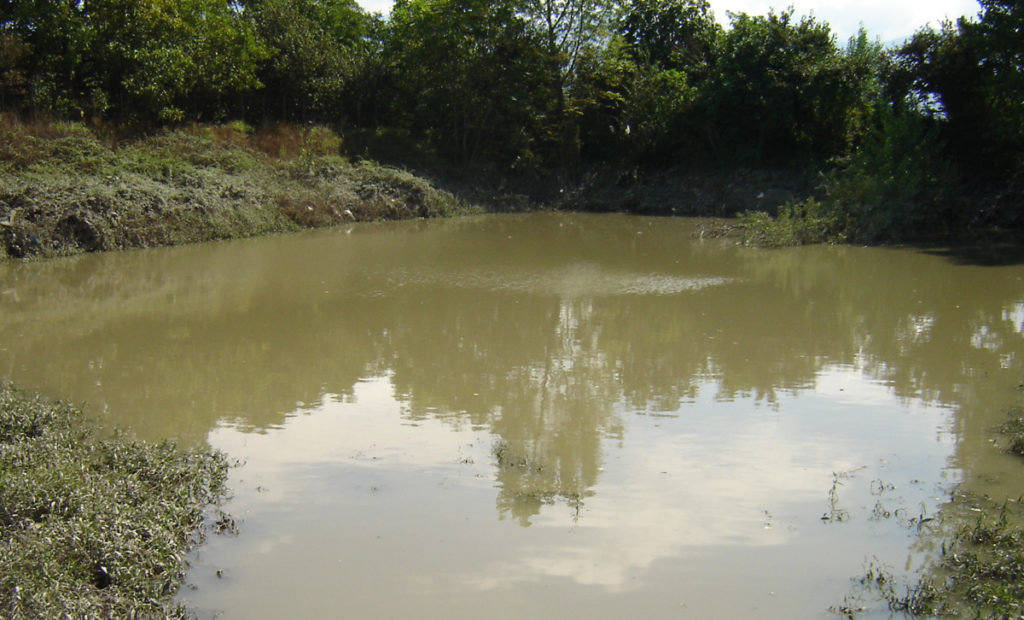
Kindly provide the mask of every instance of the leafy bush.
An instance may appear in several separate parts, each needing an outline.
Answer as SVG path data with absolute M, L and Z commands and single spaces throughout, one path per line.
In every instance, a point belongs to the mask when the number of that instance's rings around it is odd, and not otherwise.
M 957 214 L 951 212 L 952 197 L 958 181 L 955 169 L 944 156 L 937 127 L 927 115 L 911 108 L 882 105 L 876 113 L 874 125 L 861 145 L 845 157 L 837 160 L 835 168 L 825 176 L 820 188 L 821 199 L 781 207 L 776 218 L 762 212 L 746 213 L 741 220 L 744 244 L 764 246 L 794 245 L 845 240 L 868 243 L 885 243 L 915 238 L 938 232 L 936 226 L 957 223 Z
M 775 247 L 814 244 L 841 240 L 842 236 L 837 230 L 837 216 L 823 204 L 812 198 L 804 202 L 780 206 L 775 217 L 763 211 L 748 211 L 741 215 L 739 227 L 741 242 L 745 245 L 761 247 Z

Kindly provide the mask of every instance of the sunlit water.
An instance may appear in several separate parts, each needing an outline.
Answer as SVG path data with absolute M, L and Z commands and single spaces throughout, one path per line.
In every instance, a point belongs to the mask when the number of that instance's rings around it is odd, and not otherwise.
M 729 240 L 700 240 L 688 220 L 540 214 L 377 225 L 248 241 L 0 266 L 0 378 L 82 403 L 108 425 L 129 428 L 143 438 L 210 444 L 244 463 L 232 471 L 233 499 L 224 507 L 239 522 L 238 536 L 213 536 L 196 556 L 182 599 L 204 616 L 227 618 L 332 617 L 494 618 L 635 617 L 821 617 L 843 602 L 869 564 L 913 572 L 931 550 L 927 526 L 957 482 L 996 497 L 1021 494 L 1022 467 L 990 446 L 991 428 L 1019 398 L 1024 348 L 1024 268 L 942 251 L 818 247 L 767 251 L 738 248 Z M 867 600 L 868 614 L 888 615 L 884 606 Z

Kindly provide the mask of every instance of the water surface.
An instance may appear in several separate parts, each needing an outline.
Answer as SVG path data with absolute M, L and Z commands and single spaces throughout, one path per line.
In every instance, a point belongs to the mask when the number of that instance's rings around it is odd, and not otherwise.
M 126 427 L 143 438 L 210 444 L 245 462 L 233 471 L 234 498 L 226 508 L 239 520 L 239 537 L 215 537 L 199 552 L 182 598 L 204 615 L 225 618 L 324 617 L 611 617 L 817 617 L 841 602 L 870 561 L 913 572 L 934 543 L 917 523 L 938 513 L 955 483 L 995 496 L 1020 495 L 1021 465 L 990 447 L 991 428 L 1019 396 L 1024 348 L 1024 267 L 954 253 L 918 250 L 815 247 L 765 251 L 738 248 L 729 240 L 700 239 L 689 220 L 554 214 L 367 225 L 300 235 L 0 266 L 0 376 L 51 395 L 83 402 L 108 425 Z

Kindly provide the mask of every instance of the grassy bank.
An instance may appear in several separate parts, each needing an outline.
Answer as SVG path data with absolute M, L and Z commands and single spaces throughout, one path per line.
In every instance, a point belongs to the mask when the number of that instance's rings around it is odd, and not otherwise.
M 223 496 L 228 465 L 222 454 L 180 449 L 169 443 L 154 445 L 119 438 L 99 440 L 77 409 L 66 404 L 47 402 L 5 386 L 0 386 L 0 618 L 185 617 L 187 612 L 171 600 L 184 578 L 187 552 L 204 538 L 204 510 Z
M 194 126 L 142 137 L 123 138 L 108 130 L 71 123 L 24 123 L 8 116 L 0 118 L 0 254 L 18 258 L 179 244 L 218 239 L 242 237 L 357 221 L 452 215 L 473 210 L 469 205 L 424 179 L 404 171 L 367 162 L 354 162 L 340 156 L 341 139 L 328 129 L 316 127 L 276 127 L 256 132 L 240 123 L 221 126 Z

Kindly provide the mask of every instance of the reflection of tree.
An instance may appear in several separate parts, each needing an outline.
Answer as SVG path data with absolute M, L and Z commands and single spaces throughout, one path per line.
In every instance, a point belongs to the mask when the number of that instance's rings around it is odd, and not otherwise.
M 144 434 L 198 441 L 224 418 L 260 429 L 280 424 L 287 414 L 328 394 L 346 396 L 361 377 L 389 375 L 410 421 L 430 416 L 492 430 L 508 460 L 499 460 L 499 511 L 524 524 L 555 497 L 577 503 L 589 495 L 602 463 L 601 440 L 624 434 L 624 409 L 679 415 L 711 378 L 721 399 L 755 398 L 774 405 L 780 392 L 812 388 L 822 367 L 839 364 L 859 368 L 903 397 L 960 407 L 958 462 L 977 469 L 987 429 L 1004 398 L 994 386 L 1017 384 L 1021 377 L 1024 285 L 1018 280 L 1019 268 L 954 266 L 944 258 L 904 250 L 839 248 L 750 251 L 717 242 L 689 242 L 686 221 L 542 215 L 362 228 L 345 237 L 321 235 L 3 267 L 0 302 L 0 372 L 59 394 L 108 405 L 116 422 L 136 427 Z M 654 274 L 672 286 L 646 292 L 630 286 L 638 275 Z
M 837 338 L 835 346 L 845 347 L 847 352 L 833 361 L 854 364 L 889 387 L 900 397 L 956 407 L 957 451 L 953 465 L 964 469 L 966 485 L 982 482 L 985 494 L 1010 489 L 1013 481 L 1005 480 L 992 487 L 1006 463 L 990 450 L 991 428 L 1003 420 L 1004 411 L 1019 396 L 1012 388 L 1019 384 L 1024 370 L 1024 315 L 1021 311 L 1024 289 L 1020 266 L 953 265 L 944 257 L 921 251 L 850 248 L 808 248 L 803 251 L 766 252 L 753 268 L 754 279 L 776 282 L 787 295 L 812 300 L 819 310 L 833 313 L 849 335 Z
M 614 369 L 608 366 L 594 334 L 593 303 L 586 300 L 568 301 L 536 296 L 496 295 L 482 307 L 479 291 L 442 291 L 416 295 L 437 313 L 409 316 L 392 335 L 397 344 L 391 376 L 398 394 L 408 403 L 408 416 L 414 419 L 435 415 L 466 417 L 475 425 L 485 425 L 502 438 L 499 456 L 499 509 L 525 524 L 542 506 L 558 497 L 579 501 L 597 481 L 601 437 L 622 432 L 612 410 L 618 398 Z M 438 325 L 437 316 L 447 317 Z

